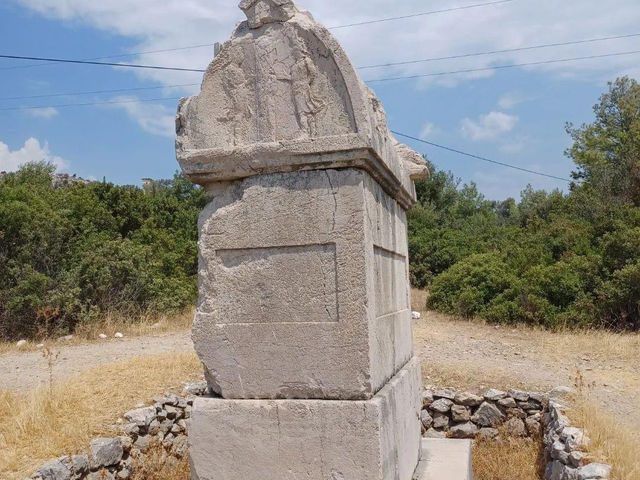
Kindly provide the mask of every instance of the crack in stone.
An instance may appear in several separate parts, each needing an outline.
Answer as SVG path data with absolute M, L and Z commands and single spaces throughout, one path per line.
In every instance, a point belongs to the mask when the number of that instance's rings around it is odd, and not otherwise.
M 337 195 L 336 197 L 337 192 L 334 189 L 329 172 L 329 170 L 324 170 L 325 173 L 330 187 L 331 192 L 334 202 L 334 207 L 331 233 L 335 233 L 336 222 L 336 218 L 338 206 L 337 201 Z

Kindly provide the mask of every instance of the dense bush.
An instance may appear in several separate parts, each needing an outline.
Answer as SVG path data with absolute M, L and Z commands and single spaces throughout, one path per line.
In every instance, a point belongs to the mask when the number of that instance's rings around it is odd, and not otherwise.
M 104 313 L 176 312 L 194 303 L 197 290 L 195 276 L 197 272 L 197 217 L 205 202 L 203 191 L 177 174 L 171 181 L 155 182 L 147 192 L 139 188 L 96 182 L 88 184 L 76 183 L 60 188 L 52 187 L 52 167 L 45 164 L 28 164 L 16 172 L 4 176 L 0 181 L 0 337 L 7 339 L 19 337 L 70 332 L 78 322 L 91 321 Z
M 640 85 L 624 77 L 613 83 L 594 108 L 596 119 L 592 124 L 566 128 L 575 143 L 567 152 L 577 166 L 569 194 L 524 189 L 519 200 L 487 201 L 473 184 L 461 186 L 451 174 L 432 168 L 432 177 L 415 185 L 419 203 L 409 214 L 410 278 L 415 286 L 430 289 L 429 306 L 447 312 L 505 323 L 524 322 L 553 328 L 563 326 L 604 326 L 617 329 L 640 329 Z M 197 217 L 205 202 L 204 193 L 177 174 L 172 180 L 156 182 L 148 190 L 105 183 L 75 184 L 62 188 L 52 188 L 52 167 L 34 163 L 0 179 L 0 338 L 69 332 L 80 322 L 89 322 L 106 313 L 174 312 L 194 303 L 196 295 L 197 251 Z
M 604 326 L 616 329 L 640 329 L 640 86 L 634 81 L 622 77 L 613 83 L 594 108 L 596 119 L 594 123 L 576 128 L 570 125 L 566 128 L 575 143 L 566 153 L 575 161 L 577 169 L 569 193 L 536 191 L 529 187 L 523 191 L 519 202 L 509 198 L 502 202 L 489 201 L 479 194 L 473 184 L 460 187 L 451 175 L 433 168 L 432 178 L 417 185 L 419 205 L 409 214 L 411 277 L 413 285 L 430 289 L 428 305 L 435 309 L 466 316 L 477 316 L 496 322 L 524 322 L 553 328 L 568 326 Z

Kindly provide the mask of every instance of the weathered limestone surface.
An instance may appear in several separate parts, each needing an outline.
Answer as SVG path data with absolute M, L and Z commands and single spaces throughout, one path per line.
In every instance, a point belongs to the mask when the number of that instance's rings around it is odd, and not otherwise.
M 190 436 L 193 479 L 349 479 L 410 480 L 418 461 L 420 433 L 420 367 L 412 352 L 406 210 L 416 201 L 413 180 L 428 173 L 420 155 L 395 140 L 387 128 L 385 113 L 372 91 L 366 87 L 332 35 L 289 0 L 243 0 L 240 6 L 247 16 L 207 69 L 200 94 L 181 101 L 176 121 L 178 162 L 189 179 L 206 187 L 209 201 L 199 220 L 199 301 L 193 332 L 195 348 L 204 365 L 208 385 L 220 398 L 199 399 L 194 405 Z
M 224 193 L 215 197 L 201 216 L 200 261 L 200 301 L 193 334 L 196 349 L 207 368 L 207 377 L 214 390 L 226 398 L 302 398 L 357 399 L 371 398 L 412 356 L 405 212 L 364 171 L 352 169 L 301 172 L 296 174 L 275 174 L 252 177 L 225 188 Z
M 189 435 L 189 447 L 192 464 L 197 465 L 198 480 L 239 480 L 290 479 L 333 480 L 410 479 L 418 462 L 421 437 L 417 413 L 419 409 L 420 371 L 418 361 L 414 358 L 391 381 L 370 400 L 358 401 L 292 400 L 232 400 L 203 398 L 195 399 Z
M 407 147 L 398 144 L 388 131 L 384 110 L 372 91 L 363 83 L 341 47 L 326 29 L 314 21 L 309 13 L 299 10 L 288 0 L 255 0 L 241 3 L 249 20 L 239 24 L 231 39 L 224 44 L 219 54 L 207 69 L 200 94 L 181 101 L 176 122 L 178 159 L 185 174 L 194 181 L 201 184 L 243 178 L 259 174 L 323 168 L 341 168 L 353 166 L 366 170 L 393 196 L 407 208 L 411 203 L 414 190 L 410 177 L 423 175 L 426 170 L 420 156 Z
M 343 51 L 327 30 L 287 0 L 259 0 L 241 2 L 249 21 L 241 23 L 207 70 L 200 95 L 182 101 L 177 118 L 177 154 L 183 170 L 193 180 L 205 185 L 212 200 L 200 217 L 200 299 L 193 337 L 212 389 L 225 398 L 295 398 L 370 399 L 412 356 L 405 210 L 413 201 L 413 177 L 425 174 L 424 162 L 408 147 L 398 144 L 387 129 L 384 111 L 372 92 L 363 84 Z

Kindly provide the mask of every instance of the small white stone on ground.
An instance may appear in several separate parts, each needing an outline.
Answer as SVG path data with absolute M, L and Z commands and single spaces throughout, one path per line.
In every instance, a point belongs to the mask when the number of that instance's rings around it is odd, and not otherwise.
M 118 333 L 115 333 L 114 337 L 117 338 L 122 338 L 125 336 L 120 332 L 116 332 Z
M 102 334 L 100 334 L 97 336 L 101 339 L 105 339 L 108 338 L 106 334 L 101 333 Z
M 22 339 L 16 343 L 16 347 L 19 348 L 25 347 L 28 342 L 27 341 L 27 340 Z
M 412 319 L 417 320 L 421 318 L 421 313 L 416 311 L 412 311 Z
M 37 343 L 36 348 L 40 349 L 44 348 L 45 345 L 42 343 L 39 344 L 38 345 Z

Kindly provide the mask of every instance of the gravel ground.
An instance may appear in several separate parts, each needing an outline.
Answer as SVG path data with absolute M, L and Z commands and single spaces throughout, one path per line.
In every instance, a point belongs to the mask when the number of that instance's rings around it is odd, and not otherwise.
M 142 355 L 149 355 L 176 352 L 193 352 L 193 346 L 188 332 L 183 333 L 116 339 L 82 345 L 66 345 L 59 343 L 54 344 L 53 351 L 58 354 L 53 370 L 54 379 L 61 379 L 68 375 L 102 364 L 121 361 Z M 0 356 L 0 389 L 7 390 L 28 390 L 48 381 L 48 370 L 47 361 L 43 356 L 42 352 L 30 352 L 28 353 L 11 353 Z
M 640 433 L 640 411 L 637 398 L 640 390 L 640 350 L 627 346 L 624 354 L 616 355 L 614 350 L 607 352 L 596 337 L 581 337 L 570 334 L 553 334 L 522 328 L 497 327 L 454 319 L 432 312 L 423 312 L 422 318 L 414 323 L 414 338 L 416 354 L 420 355 L 425 382 L 443 386 L 481 390 L 491 387 L 519 387 L 544 391 L 557 386 L 573 386 L 578 371 L 589 386 L 588 394 L 608 412 L 636 431 Z M 175 352 L 192 352 L 193 348 L 188 331 L 184 333 L 114 339 L 83 345 L 70 345 L 56 344 L 55 351 L 59 353 L 53 371 L 55 380 L 100 364 L 116 362 L 137 356 Z M 47 361 L 40 352 L 0 354 L 0 390 L 27 390 L 48 381 Z M 592 349 L 584 347 L 593 341 Z

